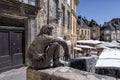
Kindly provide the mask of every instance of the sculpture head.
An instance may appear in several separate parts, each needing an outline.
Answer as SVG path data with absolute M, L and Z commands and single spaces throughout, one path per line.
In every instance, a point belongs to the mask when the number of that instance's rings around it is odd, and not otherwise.
M 45 34 L 50 35 L 52 35 L 53 26 L 49 25 L 43 25 L 38 36 L 41 35 Z

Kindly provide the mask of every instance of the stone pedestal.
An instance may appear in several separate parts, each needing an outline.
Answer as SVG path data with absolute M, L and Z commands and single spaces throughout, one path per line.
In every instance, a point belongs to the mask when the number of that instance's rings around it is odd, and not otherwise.
M 86 72 L 85 72 L 78 70 L 68 67 L 56 67 L 58 68 L 54 68 L 42 70 L 34 70 L 30 68 L 27 68 L 27 80 L 116 80 L 114 78 L 102 76 Z
M 95 73 L 95 68 L 96 60 L 97 56 L 90 56 L 88 57 L 80 57 L 70 60 L 70 67 L 77 69 L 86 71 L 90 72 Z

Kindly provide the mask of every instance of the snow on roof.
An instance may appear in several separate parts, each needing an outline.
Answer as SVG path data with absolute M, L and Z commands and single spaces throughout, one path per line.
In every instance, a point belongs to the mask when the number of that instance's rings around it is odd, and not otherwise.
M 73 48 L 76 50 L 82 51 L 81 50 L 83 49 L 76 47 Z
M 96 64 L 96 67 L 107 67 L 116 68 L 114 67 L 118 68 L 119 67 L 120 69 L 120 50 L 116 49 L 107 49 L 103 50 L 103 51 L 99 57 L 99 58 Z
M 84 45 L 76 45 L 76 47 L 85 48 L 90 48 L 88 49 L 95 48 L 90 46 Z
M 101 42 L 102 41 L 94 40 L 78 40 L 77 43 L 81 43 L 92 44 L 100 44 Z

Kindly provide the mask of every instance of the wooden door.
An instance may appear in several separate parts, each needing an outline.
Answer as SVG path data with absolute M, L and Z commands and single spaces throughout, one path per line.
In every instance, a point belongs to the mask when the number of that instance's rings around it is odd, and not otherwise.
M 11 44 L 12 48 L 12 54 L 11 52 L 12 58 L 12 65 L 15 66 L 19 66 L 23 64 L 23 32 L 21 31 L 12 31 L 12 35 L 11 42 L 12 40 Z
M 6 30 L 2 31 L 4 30 L 1 31 L 0 29 L 0 72 L 8 69 L 19 67 L 23 65 L 23 51 L 24 45 L 23 47 L 24 43 L 22 42 L 24 42 L 23 35 L 23 31 L 18 31 Z
M 10 44 L 11 46 L 10 41 L 10 32 L 8 31 L 0 31 L 0 70 L 2 70 L 6 68 L 9 68 L 10 67 L 12 63 L 12 58 L 11 60 L 12 57 L 10 51 Z

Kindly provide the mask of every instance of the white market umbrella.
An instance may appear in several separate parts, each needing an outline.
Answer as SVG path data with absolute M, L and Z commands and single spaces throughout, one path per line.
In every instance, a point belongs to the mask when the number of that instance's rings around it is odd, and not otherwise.
M 81 43 L 88 44 L 94 44 L 94 45 L 102 43 L 100 42 L 102 41 L 94 40 L 78 40 L 77 43 Z
M 76 45 L 76 47 L 89 49 L 93 49 L 95 47 L 93 47 L 86 45 Z
M 112 69 L 119 70 L 120 68 L 120 50 L 116 49 L 107 49 L 103 50 L 103 51 L 99 57 L 99 58 L 95 66 L 97 68 L 103 68 Z M 116 76 L 117 76 L 117 75 L 116 74 Z
M 82 49 L 78 47 L 74 47 L 75 50 L 81 51 Z
M 103 43 L 96 45 L 99 46 L 110 47 L 115 47 L 118 46 L 112 43 L 107 42 L 103 42 Z

